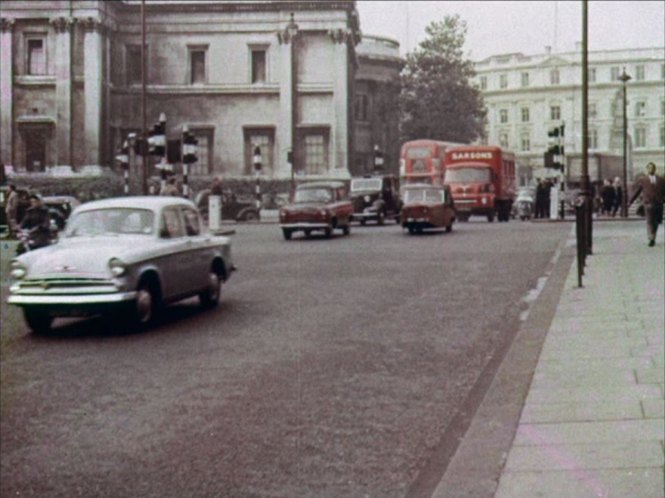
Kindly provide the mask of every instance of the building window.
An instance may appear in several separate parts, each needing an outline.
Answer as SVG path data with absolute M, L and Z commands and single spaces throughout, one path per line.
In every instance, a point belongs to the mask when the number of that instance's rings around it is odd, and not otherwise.
M 598 147 L 598 134 L 597 130 L 593 129 L 589 130 L 588 141 L 588 147 L 591 149 L 597 149 Z
M 259 147 L 261 154 L 262 174 L 271 176 L 274 171 L 274 155 L 275 133 L 274 128 L 244 128 L 245 154 L 245 174 L 251 174 L 254 170 L 253 160 L 255 147 Z
M 588 82 L 590 83 L 594 83 L 596 80 L 596 68 L 590 68 L 588 72 Z
M 207 47 L 189 47 L 190 77 L 190 84 L 205 84 L 207 79 L 206 63 Z
M 561 110 L 560 106 L 556 105 L 557 106 L 551 106 L 550 109 L 550 120 L 560 120 L 561 118 Z
M 550 83 L 554 85 L 559 84 L 560 82 L 560 73 L 558 68 L 555 68 L 550 71 Z
M 502 123 L 503 124 L 508 123 L 508 110 L 506 109 L 501 109 L 500 112 L 500 123 Z
M 129 85 L 141 84 L 141 45 L 126 45 L 125 58 L 125 66 L 126 84 Z
M 594 102 L 588 104 L 588 118 L 593 119 L 597 118 L 597 104 Z
M 508 86 L 508 82 L 507 75 L 503 74 L 501 75 L 500 76 L 500 88 L 503 89 L 507 88 Z
M 635 116 L 638 117 L 642 117 L 646 116 L 646 102 L 642 101 L 637 101 L 635 107 Z
M 29 38 L 26 40 L 27 44 L 27 75 L 46 75 L 46 63 L 45 42 L 43 38 Z
M 620 72 L 620 68 L 616 66 L 615 66 L 611 68 L 610 82 L 611 81 L 617 81 L 619 78 Z
M 302 132 L 302 140 L 300 140 L 301 153 L 299 158 L 301 161 L 301 169 L 304 173 L 309 175 L 324 174 L 328 172 L 328 165 L 329 133 L 324 130 L 308 130 Z
M 509 148 L 508 135 L 507 133 L 500 133 L 499 136 L 499 143 L 501 147 L 502 147 Z
M 635 77 L 636 81 L 643 81 L 645 78 L 645 66 L 643 65 L 639 65 L 635 67 Z
M 530 111 L 528 107 L 525 107 L 521 108 L 521 118 L 522 122 L 529 122 L 530 120 Z
M 529 85 L 529 73 L 525 72 L 521 74 L 521 86 L 524 87 L 528 87 Z
M 486 90 L 487 88 L 487 77 L 485 76 L 481 76 L 480 79 L 480 86 L 481 90 Z
M 526 152 L 530 151 L 530 140 L 529 135 L 525 135 L 527 134 L 521 136 L 521 151 Z
M 355 96 L 354 115 L 356 121 L 368 121 L 368 96 L 364 94 L 359 94 Z
M 266 49 L 251 49 L 251 83 L 265 83 L 267 79 L 266 74 Z
M 640 148 L 642 148 L 646 147 L 646 128 L 642 127 L 637 127 L 639 128 L 635 128 L 635 147 Z

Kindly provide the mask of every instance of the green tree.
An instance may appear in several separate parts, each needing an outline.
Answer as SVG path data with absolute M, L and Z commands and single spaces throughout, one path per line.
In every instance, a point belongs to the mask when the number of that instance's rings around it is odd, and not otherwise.
M 399 99 L 400 109 L 400 133 L 402 142 L 415 139 L 431 139 L 467 143 L 484 135 L 485 117 L 484 103 L 480 91 L 470 84 L 470 78 L 476 75 L 472 61 L 464 59 L 463 50 L 467 29 L 466 23 L 457 15 L 445 17 L 443 21 L 434 21 L 426 29 L 427 38 L 412 52 L 407 55 L 406 63 L 401 75 L 402 88 Z

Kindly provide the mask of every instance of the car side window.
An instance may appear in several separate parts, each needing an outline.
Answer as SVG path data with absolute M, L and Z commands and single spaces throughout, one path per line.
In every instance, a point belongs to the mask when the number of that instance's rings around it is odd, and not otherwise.
M 168 208 L 163 211 L 162 220 L 162 225 L 160 233 L 164 238 L 175 238 L 184 236 L 184 231 L 178 209 L 173 208 Z
M 185 224 L 185 230 L 187 236 L 194 236 L 199 235 L 201 231 L 200 227 L 199 218 L 198 214 L 193 209 L 187 208 L 183 208 L 183 217 Z

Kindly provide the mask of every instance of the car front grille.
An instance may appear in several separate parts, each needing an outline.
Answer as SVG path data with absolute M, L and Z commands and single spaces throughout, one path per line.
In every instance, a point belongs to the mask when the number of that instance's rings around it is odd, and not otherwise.
M 52 278 L 27 279 L 17 283 L 19 292 L 60 293 L 66 294 L 87 293 L 105 293 L 117 291 L 117 287 L 110 280 L 99 278 L 88 278 L 74 277 L 70 278 L 62 277 L 56 277 Z

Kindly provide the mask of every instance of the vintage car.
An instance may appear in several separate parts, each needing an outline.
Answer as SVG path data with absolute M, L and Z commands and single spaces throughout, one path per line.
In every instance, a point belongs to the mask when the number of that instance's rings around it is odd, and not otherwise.
M 367 176 L 359 178 L 352 178 L 350 185 L 350 189 L 351 197 L 354 209 L 353 220 L 357 220 L 363 225 L 369 220 L 375 221 L 380 225 L 384 224 L 385 219 L 392 219 L 397 223 L 401 222 L 399 217 L 401 206 L 401 202 L 399 196 L 399 180 L 395 177 L 391 175 L 383 176 Z
M 221 220 L 249 221 L 255 221 L 259 219 L 259 212 L 256 206 L 256 200 L 239 199 L 235 194 L 226 192 L 222 195 L 221 204 Z M 210 189 L 204 189 L 198 193 L 195 199 L 195 203 L 204 219 L 208 219 Z
M 293 232 L 303 231 L 306 237 L 310 236 L 313 231 L 323 231 L 326 238 L 330 237 L 335 229 L 341 229 L 344 235 L 349 235 L 353 207 L 348 195 L 348 190 L 344 182 L 334 181 L 318 181 L 299 185 L 296 189 L 293 203 L 281 208 L 279 212 L 280 225 L 285 239 L 290 240 Z
M 401 191 L 403 202 L 401 213 L 401 221 L 402 227 L 408 230 L 409 234 L 420 233 L 423 229 L 444 228 L 449 233 L 456 218 L 456 212 L 449 186 L 435 186 L 427 184 L 406 184 Z
M 81 204 L 79 200 L 72 196 L 45 196 L 41 198 L 43 204 L 48 210 L 52 225 L 55 229 L 60 230 L 64 228 L 66 221 L 69 217 L 74 209 Z
M 162 305 L 197 295 L 203 307 L 214 307 L 221 297 L 221 283 L 228 279 L 234 269 L 229 238 L 203 232 L 200 215 L 191 201 L 174 197 L 137 196 L 108 199 L 84 203 L 74 210 L 58 243 L 25 253 L 11 261 L 12 282 L 8 303 L 22 308 L 28 326 L 36 333 L 44 333 L 50 329 L 54 317 L 106 314 L 110 317 L 122 317 L 123 325 L 133 329 L 142 329 L 158 314 Z

